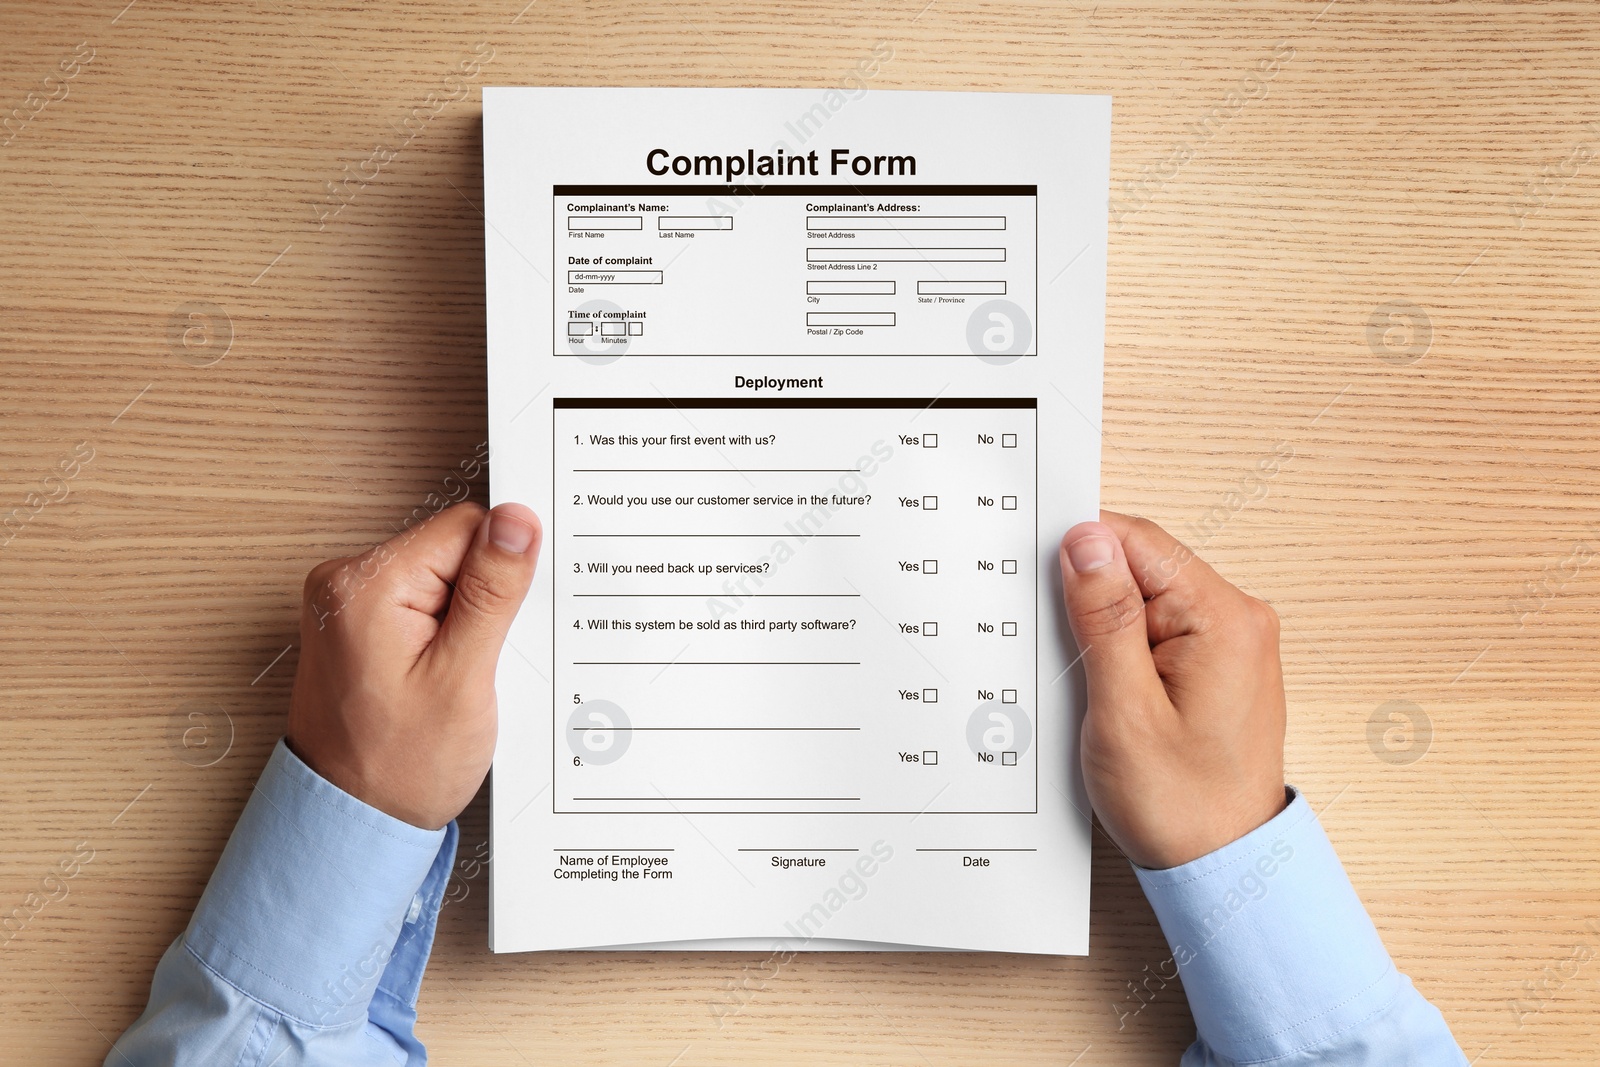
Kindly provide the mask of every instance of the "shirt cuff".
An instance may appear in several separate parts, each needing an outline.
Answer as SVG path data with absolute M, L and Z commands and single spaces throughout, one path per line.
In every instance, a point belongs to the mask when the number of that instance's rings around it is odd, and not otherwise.
M 423 962 L 444 879 L 427 877 L 442 859 L 445 878 L 453 861 L 454 826 L 430 831 L 402 822 L 352 797 L 315 773 L 280 740 L 262 773 L 198 905 L 184 938 L 188 950 L 203 964 L 240 991 L 292 1019 L 313 1026 L 341 1026 L 365 1019 L 372 996 L 408 923 L 426 923 Z M 416 995 L 410 976 L 391 975 L 402 994 Z M 418 894 L 426 881 L 440 883 L 426 901 Z
M 1201 1040 L 1230 1063 L 1266 1061 L 1324 1044 L 1388 1008 L 1405 987 L 1314 812 L 1296 789 L 1288 787 L 1289 804 L 1278 816 L 1235 842 L 1181 866 L 1164 870 L 1134 869 L 1173 951 Z

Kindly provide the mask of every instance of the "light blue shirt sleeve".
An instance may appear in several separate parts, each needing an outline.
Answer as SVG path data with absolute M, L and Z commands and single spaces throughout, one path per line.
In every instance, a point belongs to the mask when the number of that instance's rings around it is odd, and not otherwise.
M 1179 867 L 1162 870 L 1134 868 L 1169 943 L 1188 998 L 1198 1037 L 1182 1058 L 1181 1067 L 1340 1065 L 1346 1067 L 1413 1065 L 1464 1067 L 1467 1062 L 1440 1013 L 1397 971 L 1318 820 L 1305 799 L 1291 788 L 1289 805 L 1277 817 L 1235 842 Z
M 427 1053 L 414 1034 L 416 1000 L 454 858 L 458 828 L 428 831 L 394 819 L 347 794 L 316 774 L 280 740 L 261 775 L 186 930 L 167 950 L 157 968 L 146 1010 L 115 1044 L 104 1062 L 109 1067 L 208 1065 L 212 1067 L 294 1067 L 298 1065 L 422 1065 Z

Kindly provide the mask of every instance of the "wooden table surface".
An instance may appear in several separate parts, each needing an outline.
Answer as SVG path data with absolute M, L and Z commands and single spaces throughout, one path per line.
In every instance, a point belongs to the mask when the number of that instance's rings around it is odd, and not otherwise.
M 282 723 L 297 656 L 296 603 L 308 567 L 387 536 L 486 437 L 479 94 L 482 84 L 691 85 L 1023 90 L 1114 95 L 1103 481 L 1106 505 L 1160 520 L 1283 615 L 1291 777 L 1313 800 L 1398 963 L 1440 1007 L 1475 1065 L 1593 1062 L 1600 1032 L 1600 724 L 1595 712 L 1600 535 L 1600 8 L 1584 2 L 992 2 L 666 3 L 563 0 L 264 5 L 70 0 L 2 8 L 0 294 L 3 615 L 0 619 L 0 916 L 0 1060 L 90 1065 L 140 1010 L 157 957 L 182 928 Z M 446 907 L 421 1003 L 421 1033 L 439 1064 L 1174 1064 L 1193 1029 L 1180 989 L 1167 985 L 1142 1009 L 1129 988 L 1169 955 L 1129 869 L 1097 837 L 1090 957 L 808 954 L 763 983 L 754 954 L 490 954 L 486 950 L 485 796 L 463 816 L 457 902 Z M 1272 452 L 1291 456 L 1270 478 L 1246 481 Z

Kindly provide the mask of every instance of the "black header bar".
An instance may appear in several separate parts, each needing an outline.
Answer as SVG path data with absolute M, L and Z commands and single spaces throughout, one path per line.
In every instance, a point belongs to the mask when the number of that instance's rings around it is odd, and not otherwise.
M 909 185 L 855 186 L 847 184 L 821 184 L 787 185 L 779 183 L 767 183 L 760 185 L 722 184 L 684 185 L 658 184 L 620 185 L 555 185 L 552 196 L 609 198 L 616 197 L 638 198 L 673 195 L 713 196 L 797 196 L 850 198 L 886 196 L 1037 196 L 1037 185 Z
M 889 398 L 754 397 L 696 398 L 615 397 L 557 397 L 552 400 L 553 408 L 624 409 L 713 408 L 785 407 L 791 408 L 836 409 L 904 408 L 909 409 L 943 408 L 952 409 L 1035 409 L 1038 401 L 1033 397 L 952 398 Z

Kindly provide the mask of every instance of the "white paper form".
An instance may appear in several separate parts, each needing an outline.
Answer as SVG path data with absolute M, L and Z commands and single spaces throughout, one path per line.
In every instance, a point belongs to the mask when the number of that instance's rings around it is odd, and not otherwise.
M 1079 954 L 1087 952 L 1089 831 L 1076 754 L 1081 697 L 1059 608 L 1057 542 L 1068 526 L 1097 515 L 1110 101 L 1103 97 L 872 91 L 490 88 L 483 93 L 492 499 L 532 505 L 547 525 L 541 568 L 499 665 L 500 734 L 493 775 L 491 945 L 497 951 L 594 947 L 931 948 Z

